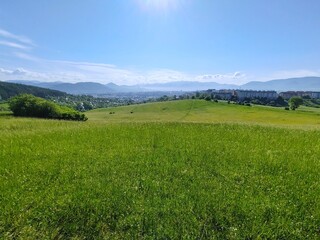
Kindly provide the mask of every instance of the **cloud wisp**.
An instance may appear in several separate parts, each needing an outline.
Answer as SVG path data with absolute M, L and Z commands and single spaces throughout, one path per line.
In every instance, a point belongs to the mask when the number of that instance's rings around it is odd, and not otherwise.
M 0 29 L 0 37 L 8 39 L 14 40 L 27 45 L 34 46 L 35 46 L 35 45 L 32 40 L 27 37 L 23 36 L 16 35 L 5 30 L 1 28 Z
M 14 48 L 22 50 L 28 50 L 31 48 L 25 45 L 9 41 L 0 40 L 0 45 L 6 46 L 12 48 Z
M 10 49 L 14 49 L 22 51 L 28 51 L 35 47 L 35 45 L 32 40 L 24 36 L 22 36 L 16 35 L 12 33 L 1 28 L 0 29 L 0 45 L 4 47 L 6 51 L 10 51 Z

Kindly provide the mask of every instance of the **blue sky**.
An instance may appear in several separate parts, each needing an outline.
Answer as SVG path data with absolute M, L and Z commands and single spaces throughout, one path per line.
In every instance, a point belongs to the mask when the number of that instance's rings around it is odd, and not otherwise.
M 49 1 L 39 0 L 0 0 L 0 80 L 17 79 L 51 81 L 66 81 L 70 82 L 93 81 L 104 83 L 113 82 L 119 84 L 127 84 L 178 81 L 210 81 L 239 84 L 254 80 L 263 81 L 272 79 L 307 76 L 320 76 L 320 0 L 314 0 L 218 0 L 61 0 Z

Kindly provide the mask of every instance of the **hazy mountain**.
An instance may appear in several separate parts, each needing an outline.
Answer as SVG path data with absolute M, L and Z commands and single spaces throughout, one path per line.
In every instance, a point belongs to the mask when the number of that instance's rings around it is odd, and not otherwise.
M 194 91 L 198 90 L 215 89 L 235 89 L 240 87 L 238 85 L 226 84 L 221 84 L 214 82 L 207 82 L 187 81 L 177 81 L 175 82 L 162 83 L 146 84 L 137 85 L 139 86 L 149 90 L 164 91 Z
M 320 91 L 320 77 L 303 77 L 301 78 L 293 78 L 285 79 L 273 80 L 265 82 L 260 82 L 256 81 L 250 82 L 246 84 L 239 86 L 242 88 L 240 89 L 257 90 L 266 90 L 287 91 Z
M 120 92 L 118 93 L 125 92 L 143 92 L 147 90 L 143 88 L 142 88 L 137 85 L 133 86 L 123 85 L 117 85 L 113 83 L 109 83 L 105 85 L 107 86 L 107 87 L 111 89 L 115 92 Z
M 45 98 L 49 96 L 64 96 L 68 95 L 64 92 L 43 88 L 27 85 L 14 83 L 4 82 L 0 82 L 0 99 L 7 99 L 13 96 L 24 93 L 31 94 L 32 94 L 39 97 Z
M 97 94 L 120 93 L 154 91 L 191 91 L 213 89 L 236 89 L 259 90 L 293 91 L 320 91 L 320 77 L 304 77 L 302 78 L 295 78 L 274 80 L 263 82 L 253 81 L 242 85 L 222 84 L 214 82 L 181 81 L 164 83 L 142 84 L 131 86 L 124 85 L 120 86 L 113 83 L 103 84 L 92 82 L 67 83 L 61 82 L 44 82 L 34 81 L 14 80 L 10 81 L 12 82 L 47 88 L 57 90 L 73 94 Z
M 74 83 L 54 82 L 45 82 L 29 81 L 25 81 L 13 80 L 10 82 L 13 82 L 30 85 L 34 86 L 47 88 L 60 91 L 66 92 L 70 94 L 101 94 L 113 92 L 113 90 L 102 84 L 93 82 L 84 82 Z
M 94 82 L 82 82 L 76 83 L 54 82 L 44 82 L 29 80 L 11 80 L 7 82 L 11 82 L 23 84 L 34 86 L 47 88 L 66 92 L 70 94 L 104 94 L 116 92 L 138 92 L 145 91 L 145 89 L 143 89 L 137 86 L 125 86 L 127 85 L 120 86 L 113 83 L 110 83 L 106 84 L 106 85 Z

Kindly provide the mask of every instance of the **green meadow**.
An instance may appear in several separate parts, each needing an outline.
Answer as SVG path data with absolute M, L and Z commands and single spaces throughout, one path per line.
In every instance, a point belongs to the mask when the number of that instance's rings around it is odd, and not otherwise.
M 137 122 L 159 122 L 163 123 L 168 122 L 193 123 L 223 123 L 264 125 L 268 126 L 289 127 L 307 129 L 311 129 L 320 128 L 320 108 L 301 107 L 295 111 L 287 111 L 283 108 L 279 108 L 264 106 L 260 106 L 256 105 L 251 107 L 241 105 L 229 104 L 226 102 L 219 102 L 219 103 L 197 100 L 185 100 L 181 101 L 176 101 L 156 103 L 152 103 L 104 109 L 93 110 L 87 114 L 91 121 L 98 122 L 112 123 Z
M 221 102 L 217 103 L 197 100 L 160 102 L 96 110 L 85 113 L 90 119 L 86 122 L 79 122 L 25 118 L 15 118 L 6 112 L 0 113 L 0 239 L 320 239 L 320 109 L 301 107 L 295 111 L 259 106 L 248 107 Z

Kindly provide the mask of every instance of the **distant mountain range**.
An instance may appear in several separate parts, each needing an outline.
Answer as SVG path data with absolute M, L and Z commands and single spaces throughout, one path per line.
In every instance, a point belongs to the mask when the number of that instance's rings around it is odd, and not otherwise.
M 8 82 L 18 83 L 51 89 L 66 92 L 70 94 L 104 94 L 117 93 L 140 92 L 163 91 L 192 91 L 212 89 L 232 89 L 255 90 L 265 90 L 288 91 L 320 91 L 320 77 L 303 77 L 301 78 L 295 78 L 274 80 L 263 82 L 253 81 L 242 85 L 222 84 L 214 82 L 181 81 L 164 83 L 142 84 L 131 86 L 122 85 L 120 86 L 113 83 L 104 84 L 92 82 L 66 83 L 62 82 L 44 82 L 20 80 L 12 80 Z
M 44 82 L 28 80 L 9 80 L 8 82 L 24 84 L 39 87 L 51 89 L 65 92 L 71 94 L 89 94 L 87 95 L 94 94 L 92 95 L 101 94 L 111 93 L 126 92 L 141 92 L 145 90 L 137 86 L 128 86 L 124 85 L 120 86 L 113 83 L 109 83 L 105 85 L 100 83 L 92 82 L 64 83 L 66 82 Z
M 267 90 L 286 91 L 320 91 L 320 77 L 302 77 L 304 78 L 299 78 L 281 79 L 264 82 L 253 81 L 248 83 L 241 86 L 241 89 L 263 90 Z
M 236 89 L 240 87 L 238 85 L 226 84 L 222 84 L 214 82 L 208 82 L 188 81 L 177 81 L 175 82 L 160 83 L 148 84 L 143 84 L 137 85 L 140 87 L 150 91 L 150 90 L 159 91 L 194 91 L 198 90 L 217 89 Z

